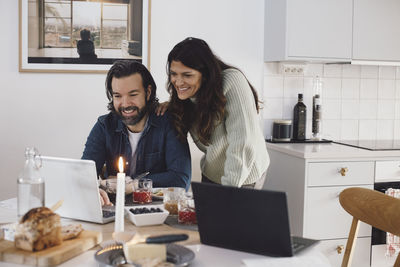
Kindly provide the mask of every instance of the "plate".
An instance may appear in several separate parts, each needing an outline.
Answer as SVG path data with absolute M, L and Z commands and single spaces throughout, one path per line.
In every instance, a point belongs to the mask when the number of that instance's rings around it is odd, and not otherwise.
M 94 256 L 96 261 L 98 262 L 100 267 L 106 267 L 117 266 L 126 262 L 123 252 L 122 245 L 115 245 L 113 246 L 109 246 L 104 248 L 97 251 Z M 193 251 L 183 246 L 175 244 L 167 244 L 167 262 L 173 263 L 176 266 L 187 266 L 194 260 L 195 256 Z

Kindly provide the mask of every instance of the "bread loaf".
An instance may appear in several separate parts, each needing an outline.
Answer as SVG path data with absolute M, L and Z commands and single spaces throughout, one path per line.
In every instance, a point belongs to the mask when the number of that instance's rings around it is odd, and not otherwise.
M 54 213 L 48 208 L 43 207 L 38 208 L 34 208 L 27 212 L 21 219 L 19 223 L 16 228 L 15 239 L 14 237 L 15 246 L 18 248 L 29 251 L 39 251 L 52 246 L 58 245 L 62 243 L 60 216 Z
M 82 225 L 80 224 L 69 224 L 71 225 L 63 226 L 62 225 L 61 235 L 62 233 L 62 238 L 63 240 L 67 240 L 75 238 L 83 231 Z

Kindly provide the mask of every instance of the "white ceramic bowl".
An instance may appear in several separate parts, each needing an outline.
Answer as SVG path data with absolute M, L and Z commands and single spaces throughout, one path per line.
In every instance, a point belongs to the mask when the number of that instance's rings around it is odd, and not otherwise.
M 167 212 L 164 208 L 162 204 L 160 205 L 151 205 L 135 206 L 125 207 L 125 209 L 128 214 L 130 221 L 137 226 L 143 226 L 156 225 L 163 224 L 169 214 L 168 210 Z M 135 214 L 130 211 L 130 209 L 143 208 L 145 208 L 144 207 L 149 209 L 154 208 L 159 208 L 163 211 L 161 212 L 156 212 L 139 214 Z

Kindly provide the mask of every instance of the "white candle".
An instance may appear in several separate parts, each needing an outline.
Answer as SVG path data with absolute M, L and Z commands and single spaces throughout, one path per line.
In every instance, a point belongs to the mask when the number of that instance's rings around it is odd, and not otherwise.
M 116 210 L 115 219 L 115 227 L 114 232 L 123 232 L 124 230 L 124 213 L 125 191 L 125 174 L 123 168 L 123 160 L 121 156 L 119 159 L 119 172 L 117 175 L 117 180 L 116 201 L 116 205 L 115 212 Z

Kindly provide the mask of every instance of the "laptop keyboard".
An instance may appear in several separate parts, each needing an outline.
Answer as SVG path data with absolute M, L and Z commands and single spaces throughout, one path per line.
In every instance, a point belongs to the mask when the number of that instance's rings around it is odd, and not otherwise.
M 293 251 L 297 251 L 299 249 L 303 248 L 305 245 L 301 243 L 294 242 L 293 241 L 292 246 Z
M 107 218 L 115 216 L 115 211 L 105 210 L 101 211 L 103 212 L 103 218 Z

